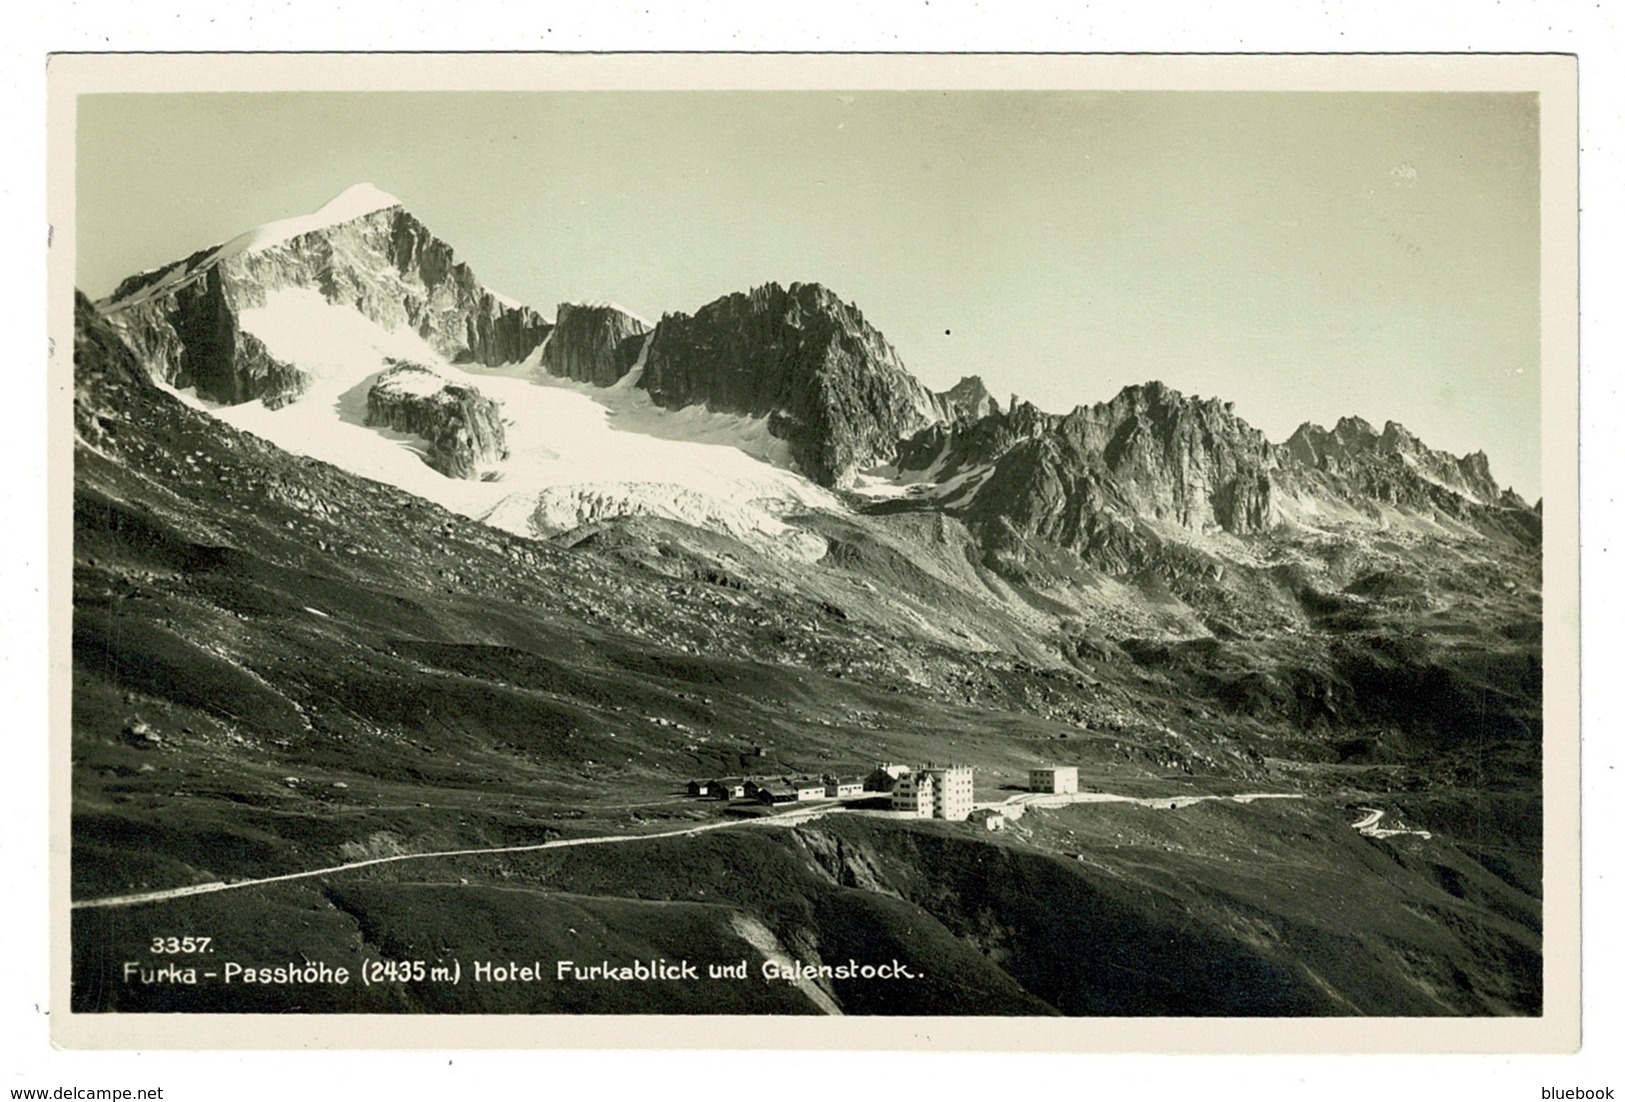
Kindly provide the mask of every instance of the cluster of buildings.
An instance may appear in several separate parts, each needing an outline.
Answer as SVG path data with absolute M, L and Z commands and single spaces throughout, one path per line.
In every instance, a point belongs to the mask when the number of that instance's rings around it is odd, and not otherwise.
M 855 797 L 868 793 L 888 796 L 891 810 L 917 817 L 962 821 L 970 817 L 974 801 L 972 768 L 961 765 L 944 766 L 928 765 L 917 769 L 897 763 L 880 763 L 866 776 L 827 774 L 817 777 L 788 777 L 760 780 L 747 777 L 689 781 L 687 789 L 690 796 L 723 800 L 752 799 L 771 805 L 794 802 Z
M 891 811 L 911 817 L 964 821 L 974 816 L 973 768 L 966 765 L 926 765 L 918 768 L 896 763 L 880 763 L 866 776 L 828 774 L 759 780 L 747 777 L 689 781 L 688 795 L 721 800 L 752 799 L 768 805 L 856 797 L 866 793 L 887 796 Z M 1029 792 L 1061 794 L 1079 792 L 1077 767 L 1050 766 L 1029 770 Z M 1005 824 L 1002 816 L 993 814 L 987 826 L 997 830 Z
M 818 777 L 783 777 L 774 779 L 736 778 L 716 779 L 704 782 L 693 780 L 687 784 L 688 795 L 723 800 L 752 799 L 769 804 L 860 796 L 865 789 L 863 778 L 826 774 Z

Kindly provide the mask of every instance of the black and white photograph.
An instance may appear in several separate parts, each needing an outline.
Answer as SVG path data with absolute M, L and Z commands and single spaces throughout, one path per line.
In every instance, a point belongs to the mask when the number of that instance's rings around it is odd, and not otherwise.
M 1387 1022 L 1391 1037 L 1492 1021 L 1529 1024 L 1537 1047 L 1575 1037 L 1576 854 L 1549 829 L 1576 794 L 1573 451 L 1545 426 L 1574 419 L 1574 368 L 1550 334 L 1573 331 L 1572 288 L 1552 308 L 1551 209 L 1573 233 L 1572 119 L 1553 111 L 1573 67 L 1551 58 L 1446 69 L 1324 58 L 1319 83 L 1255 60 L 1257 85 L 1182 68 L 1040 68 L 1043 80 L 955 76 L 952 58 L 882 81 L 879 66 L 709 88 L 696 58 L 660 88 L 558 80 L 538 57 L 531 86 L 412 89 L 85 84 L 71 98 L 71 427 L 59 555 L 72 597 L 59 674 L 65 1006 L 76 1030 L 234 1016 L 512 1019 L 716 1016 L 737 1044 L 750 1022 L 812 1016 L 865 1019 L 1001 1020 L 1091 1045 L 1066 1019 L 1102 1019 L 1177 1048 L 1169 1018 L 1227 1023 Z

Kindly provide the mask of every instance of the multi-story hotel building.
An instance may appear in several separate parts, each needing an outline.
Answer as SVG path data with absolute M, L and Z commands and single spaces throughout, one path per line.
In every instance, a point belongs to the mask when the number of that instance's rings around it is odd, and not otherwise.
M 957 765 L 943 766 L 927 765 L 919 771 L 921 776 L 930 778 L 933 783 L 932 817 L 956 821 L 962 821 L 968 818 L 974 806 L 973 783 L 973 771 L 969 766 Z

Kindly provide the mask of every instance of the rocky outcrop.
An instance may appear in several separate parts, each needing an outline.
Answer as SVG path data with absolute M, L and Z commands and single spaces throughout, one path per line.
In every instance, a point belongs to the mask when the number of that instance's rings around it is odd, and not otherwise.
M 218 266 L 210 265 L 173 290 L 110 314 L 111 320 L 137 352 L 166 381 L 178 387 L 196 387 L 199 396 L 230 405 L 257 399 L 274 409 L 298 398 L 309 385 L 309 374 L 270 355 L 261 340 L 240 328 L 233 290 Z
M 978 420 L 1000 412 L 999 404 L 992 396 L 979 376 L 964 376 L 955 386 L 934 396 L 939 400 L 945 418 L 952 420 Z
M 915 476 L 927 475 L 937 481 L 948 480 L 974 469 L 995 463 L 1019 442 L 1036 438 L 1052 427 L 1059 419 L 1013 397 L 1008 411 L 996 410 L 976 420 L 948 420 L 931 425 L 899 444 L 895 466 L 901 472 Z
M 122 419 L 120 394 L 131 386 L 154 390 L 147 372 L 118 334 L 100 315 L 87 297 L 75 291 L 73 363 L 75 433 L 79 439 L 94 446 L 102 446 L 109 428 Z
M 314 215 L 263 227 L 173 265 L 128 278 L 99 307 L 157 376 L 177 386 L 196 386 L 200 396 L 227 404 L 259 399 L 273 406 L 295 399 L 307 382 L 298 370 L 275 360 L 237 321 L 241 311 L 265 305 L 269 294 L 289 287 L 315 291 L 330 303 L 348 304 L 386 329 L 409 328 L 450 361 L 498 365 L 522 360 L 540 344 L 552 326 L 533 310 L 501 299 L 481 286 L 473 272 L 394 199 L 364 185 L 343 194 Z
M 1524 501 L 1511 491 L 1497 486 L 1483 451 L 1459 457 L 1430 448 L 1403 426 L 1389 420 L 1379 434 L 1367 421 L 1357 417 L 1344 417 L 1330 431 L 1309 422 L 1299 427 L 1280 449 L 1294 464 L 1344 478 L 1354 490 L 1392 504 L 1416 507 L 1440 500 L 1437 488 L 1475 504 L 1524 508 Z
M 108 380 L 123 383 L 145 383 L 150 386 L 150 381 L 138 360 L 114 329 L 102 318 L 88 298 L 81 292 L 75 291 L 74 308 L 74 376 L 76 386 L 92 386 Z
M 420 436 L 428 443 L 424 459 L 429 466 L 452 478 L 477 479 L 482 466 L 508 458 L 500 404 L 482 395 L 475 387 L 453 383 L 423 365 L 398 361 L 378 377 L 368 392 L 366 423 Z
M 825 486 L 849 485 L 858 469 L 893 459 L 899 441 L 942 416 L 930 395 L 904 368 L 891 346 L 857 309 L 820 285 L 796 283 L 786 289 L 771 283 L 744 294 L 729 294 L 692 314 L 668 314 L 658 324 L 640 384 L 657 404 L 674 409 L 701 403 L 715 410 L 769 418 L 769 432 L 789 443 L 794 460 L 803 473 Z
M 986 447 L 1003 439 L 1011 441 L 992 462 L 992 470 L 964 509 L 967 520 L 997 548 L 1037 539 L 1080 553 L 1102 567 L 1125 570 L 1137 565 L 1138 553 L 1150 539 L 1140 522 L 1148 519 L 1194 530 L 1221 530 L 1238 534 L 1260 531 L 1276 521 L 1270 477 L 1276 463 L 1272 448 L 1260 433 L 1235 416 L 1228 403 L 1186 397 L 1156 382 L 1124 389 L 1113 400 L 1060 416 L 1044 414 L 1024 403 L 963 433 L 968 442 Z
M 647 322 L 613 305 L 561 303 L 558 307 L 553 330 L 543 349 L 542 365 L 549 374 L 601 386 L 610 386 L 618 381 L 635 365 L 652 329 Z
M 1271 522 L 1267 487 L 1262 481 L 1275 464 L 1274 451 L 1261 433 L 1234 415 L 1231 403 L 1187 397 L 1157 382 L 1124 388 L 1111 402 L 1079 408 L 1059 421 L 1054 434 L 1064 451 L 1099 461 L 1130 508 L 1140 515 L 1196 529 L 1215 527 L 1238 533 L 1258 530 Z

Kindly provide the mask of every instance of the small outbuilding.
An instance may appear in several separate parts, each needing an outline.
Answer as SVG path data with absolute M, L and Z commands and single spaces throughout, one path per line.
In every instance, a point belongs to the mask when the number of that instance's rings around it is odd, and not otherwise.
M 1006 816 L 1002 813 L 990 808 L 983 808 L 972 811 L 969 817 L 969 821 L 983 825 L 989 831 L 997 831 L 1005 829 L 1007 823 Z
M 826 798 L 826 784 L 821 778 L 800 778 L 793 782 L 797 800 L 817 800 Z
M 783 803 L 796 802 L 798 797 L 796 789 L 787 785 L 769 783 L 757 786 L 755 790 L 754 797 L 763 804 L 774 805 Z
M 704 790 L 704 794 L 712 799 L 727 800 L 745 798 L 747 794 L 744 780 L 736 778 L 713 780 L 708 782 Z

